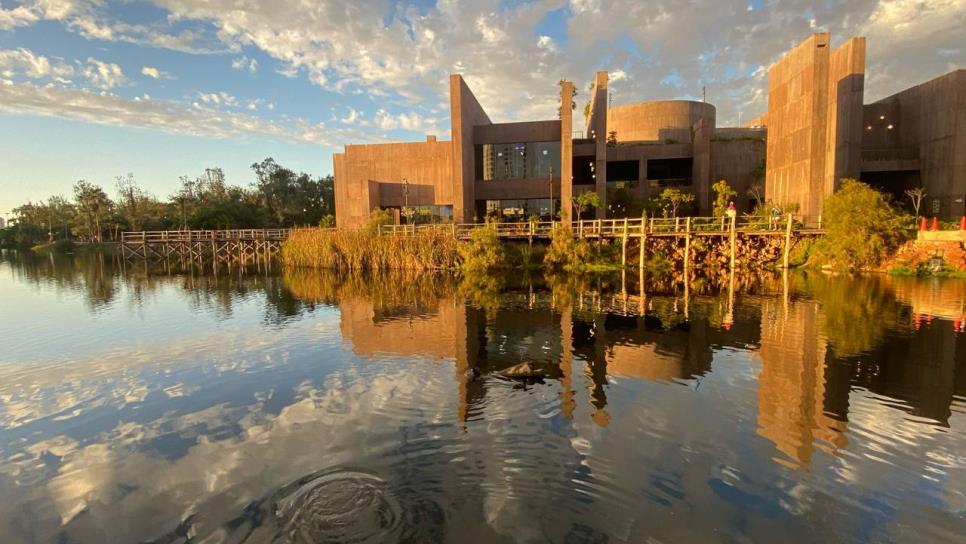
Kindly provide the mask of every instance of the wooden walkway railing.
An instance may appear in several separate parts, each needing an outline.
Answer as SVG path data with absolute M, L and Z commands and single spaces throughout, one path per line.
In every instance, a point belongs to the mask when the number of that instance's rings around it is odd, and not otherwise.
M 137 243 L 145 244 L 202 242 L 211 241 L 284 241 L 289 237 L 290 229 L 231 229 L 229 230 L 189 230 L 125 232 L 121 233 L 121 242 L 130 244 Z
M 742 234 L 784 235 L 788 225 L 787 216 L 771 219 L 747 217 L 735 217 L 734 223 L 727 217 L 630 218 L 622 219 L 582 220 L 573 223 L 572 227 L 577 236 L 615 238 L 626 236 L 637 237 L 642 236 L 729 235 L 732 229 Z M 548 238 L 558 222 L 547 222 L 435 224 L 415 225 L 384 225 L 379 229 L 382 234 L 405 235 L 428 230 L 448 230 L 460 238 L 466 238 L 474 230 L 491 226 L 500 238 Z M 815 218 L 801 217 L 791 219 L 791 229 L 797 233 L 818 233 L 822 231 L 821 216 Z

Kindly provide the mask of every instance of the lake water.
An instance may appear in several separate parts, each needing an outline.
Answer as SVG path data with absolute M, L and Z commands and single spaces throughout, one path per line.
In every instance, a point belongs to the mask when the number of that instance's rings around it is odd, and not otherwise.
M 645 279 L 643 297 L 636 277 L 580 282 L 520 277 L 471 282 L 430 275 L 359 278 L 307 272 L 236 270 L 218 275 L 121 263 L 106 257 L 50 257 L 4 252 L 0 264 L 0 537 L 3 543 L 256 542 L 965 542 L 966 529 L 966 282 L 833 277 L 822 274 L 702 279 L 689 286 Z

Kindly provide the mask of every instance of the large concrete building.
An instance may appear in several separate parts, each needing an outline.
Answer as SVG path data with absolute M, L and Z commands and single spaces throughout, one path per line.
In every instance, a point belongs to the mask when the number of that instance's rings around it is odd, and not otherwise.
M 745 127 L 717 127 L 715 106 L 703 102 L 671 100 L 609 105 L 607 72 L 597 72 L 584 112 L 575 107 L 573 83 L 561 81 L 558 119 L 494 124 L 460 75 L 450 75 L 451 140 L 445 142 L 428 135 L 425 142 L 352 145 L 333 155 L 338 226 L 360 226 L 373 209 L 393 209 L 401 220 L 475 222 L 494 216 L 507 221 L 558 214 L 566 222 L 576 216 L 571 197 L 586 191 L 596 191 L 604 205 L 595 211 L 596 217 L 619 217 L 629 213 L 633 203 L 655 196 L 668 187 L 677 187 L 696 195 L 695 213 L 708 214 L 712 205 L 711 184 L 723 178 L 738 192 L 737 205 L 744 210 L 754 205 L 748 191 L 757 184 L 768 200 L 797 209 L 800 216 L 820 216 L 823 198 L 835 191 L 844 177 L 861 178 L 899 196 L 909 187 L 922 185 L 927 190 L 926 212 L 953 218 L 963 214 L 966 195 L 966 71 L 958 70 L 870 105 L 864 105 L 865 38 L 853 38 L 831 51 L 827 32 L 810 36 L 769 70 L 768 112 Z

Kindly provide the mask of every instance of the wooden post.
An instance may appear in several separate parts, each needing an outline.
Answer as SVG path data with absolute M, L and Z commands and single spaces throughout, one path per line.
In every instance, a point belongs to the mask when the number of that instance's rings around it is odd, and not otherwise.
M 639 272 L 642 279 L 643 277 L 645 260 L 647 243 L 647 221 L 646 212 L 642 215 L 640 241 L 639 262 Z M 643 289 L 643 284 L 640 288 Z
M 783 268 L 787 269 L 789 266 L 789 258 L 791 242 L 791 237 L 793 222 L 792 214 L 790 212 L 787 216 L 787 220 L 785 238 L 784 248 L 783 263 Z
M 623 225 L 622 244 L 622 268 L 626 268 L 627 254 L 628 228 L 628 221 L 625 216 Z
M 679 230 L 679 217 L 675 216 L 675 220 L 674 231 L 676 234 Z
M 687 217 L 685 226 L 686 230 L 685 237 L 684 268 L 686 271 L 690 265 L 690 257 L 691 235 L 691 217 Z M 686 282 L 688 278 L 685 276 Z
M 730 222 L 730 268 L 733 272 L 735 264 L 736 242 L 736 217 L 731 215 Z

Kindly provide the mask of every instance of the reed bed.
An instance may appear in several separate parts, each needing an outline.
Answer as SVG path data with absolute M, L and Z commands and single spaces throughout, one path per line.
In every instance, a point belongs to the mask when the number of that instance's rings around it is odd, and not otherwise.
M 421 306 L 432 307 L 442 298 L 454 297 L 457 292 L 459 282 L 454 274 L 442 272 L 438 273 L 427 273 L 409 270 L 357 271 L 323 270 L 312 270 L 304 268 L 284 268 L 283 279 L 286 287 L 294 296 L 303 301 L 333 305 L 350 298 L 361 297 L 372 300 L 376 308 L 400 306 Z
M 281 250 L 281 259 L 284 265 L 291 267 L 322 268 L 341 270 L 381 270 L 398 269 L 426 271 L 433 270 L 456 269 L 460 265 L 459 240 L 448 230 L 423 230 L 407 235 L 381 235 L 371 229 L 350 230 L 309 228 L 293 231 L 288 240 L 283 243 Z

